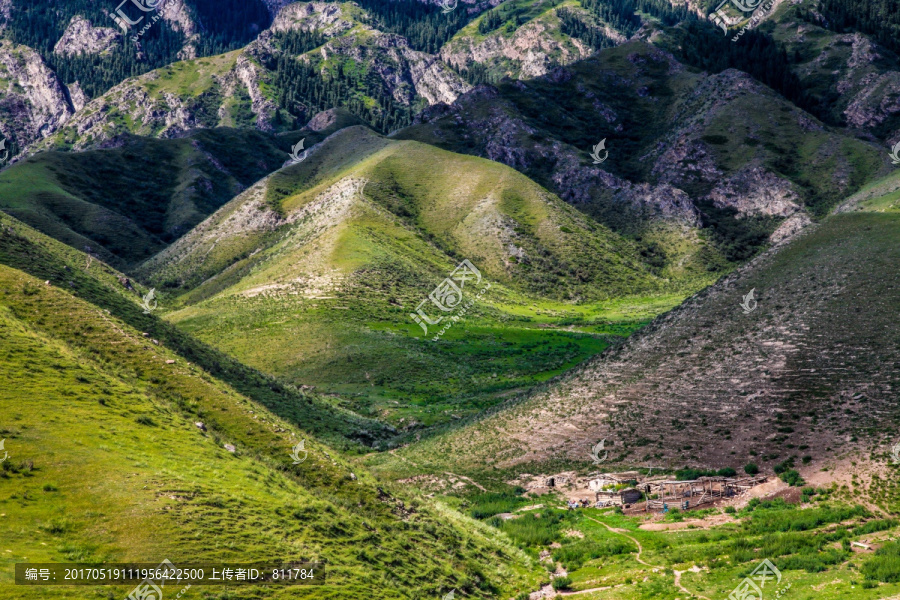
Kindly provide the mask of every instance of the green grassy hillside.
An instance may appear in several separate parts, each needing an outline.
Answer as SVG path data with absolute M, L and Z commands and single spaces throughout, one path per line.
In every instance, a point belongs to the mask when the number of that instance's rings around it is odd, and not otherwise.
M 167 317 L 184 330 L 251 365 L 297 385 L 313 385 L 320 391 L 340 393 L 345 406 L 404 428 L 447 421 L 488 407 L 515 391 L 563 372 L 678 302 L 692 287 L 675 285 L 654 275 L 635 245 L 590 220 L 520 174 L 498 163 L 442 151 L 416 142 L 388 140 L 362 128 L 348 128 L 329 138 L 299 164 L 283 169 L 235 199 L 179 241 L 141 267 L 139 275 L 176 298 Z M 464 258 L 471 261 L 491 288 L 439 341 L 431 341 L 439 328 L 430 326 L 427 338 L 409 315 Z M 436 309 L 429 301 L 424 309 L 431 319 Z M 476 297 L 466 288 L 467 300 Z
M 740 467 L 752 461 L 765 471 L 791 460 L 805 477 L 825 468 L 829 460 L 853 450 L 871 457 L 883 456 L 897 442 L 895 424 L 900 417 L 895 399 L 900 361 L 896 316 L 900 295 L 895 275 L 900 218 L 896 203 L 900 174 L 861 190 L 844 208 L 789 245 L 766 254 L 662 316 L 613 351 L 578 368 L 559 380 L 471 425 L 407 449 L 406 456 L 425 470 L 461 469 L 492 470 L 494 466 L 520 470 L 536 469 L 535 464 L 589 466 L 589 448 L 599 440 L 615 441 L 610 461 L 626 465 Z M 757 303 L 747 313 L 740 304 L 752 289 Z M 403 472 L 408 471 L 405 461 L 396 465 Z
M 124 135 L 117 147 L 76 153 L 52 151 L 40 153 L 17 163 L 0 174 L 0 209 L 50 236 L 120 267 L 133 265 L 151 256 L 182 235 L 248 186 L 281 166 L 289 157 L 292 145 L 303 138 L 307 149 L 341 127 L 359 122 L 340 110 L 337 119 L 328 127 L 320 131 L 306 129 L 279 136 L 251 130 L 218 129 L 197 131 L 185 138 L 161 140 Z
M 45 598 L 124 597 L 131 587 L 53 587 L 31 588 L 12 585 L 12 564 L 24 561 L 94 562 L 111 561 L 199 561 L 310 560 L 326 563 L 327 582 L 318 588 L 194 588 L 181 597 L 258 598 L 419 598 L 439 596 L 454 588 L 470 597 L 494 597 L 526 586 L 533 564 L 491 531 L 434 502 L 387 487 L 383 490 L 375 480 L 302 430 L 265 409 L 170 349 L 153 344 L 125 322 L 57 287 L 0 265 L 0 375 L 5 383 L 0 390 L 0 436 L 9 455 L 0 473 L 0 536 L 4 541 L 0 594 L 5 598 Z M 309 457 L 298 465 L 291 464 L 290 448 L 304 438 Z M 207 432 L 193 425 L 203 421 Z M 223 444 L 234 444 L 234 454 Z
M 359 448 L 359 443 L 368 444 L 391 435 L 391 429 L 376 421 L 364 418 L 336 406 L 328 400 L 286 385 L 247 366 L 193 338 L 158 317 L 156 311 L 146 315 L 140 301 L 148 290 L 141 285 L 129 290 L 120 283 L 123 276 L 109 266 L 42 234 L 6 215 L 0 215 L 0 263 L 27 272 L 40 280 L 65 289 L 146 334 L 149 340 L 157 340 L 161 345 L 178 353 L 183 359 L 197 365 L 242 393 L 281 416 L 341 448 Z M 167 299 L 163 295 L 159 305 L 164 307 Z

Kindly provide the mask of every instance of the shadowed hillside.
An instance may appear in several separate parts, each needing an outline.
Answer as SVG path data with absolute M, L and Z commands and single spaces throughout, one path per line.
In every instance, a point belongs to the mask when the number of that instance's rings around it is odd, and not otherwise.
M 887 444 L 895 441 L 898 412 L 896 397 L 900 360 L 896 314 L 900 303 L 900 288 L 896 276 L 900 214 L 897 208 L 897 176 L 862 191 L 845 212 L 831 216 L 794 242 L 771 251 L 662 316 L 618 347 L 535 393 L 454 434 L 423 443 L 408 453 L 417 460 L 457 463 L 471 468 L 552 462 L 576 465 L 590 464 L 589 449 L 603 438 L 612 449 L 610 461 L 631 465 L 725 467 L 755 462 L 765 469 L 788 459 L 809 456 L 813 467 L 825 458 L 855 447 L 883 452 Z M 747 302 L 749 313 L 740 306 L 752 289 L 757 304 Z

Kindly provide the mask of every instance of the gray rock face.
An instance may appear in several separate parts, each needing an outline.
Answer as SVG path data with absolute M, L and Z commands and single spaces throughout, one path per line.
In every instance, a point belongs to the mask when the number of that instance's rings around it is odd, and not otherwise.
M 843 115 L 851 126 L 862 129 L 874 128 L 900 113 L 900 72 L 895 70 L 878 72 L 871 66 L 874 62 L 883 58 L 882 54 L 874 43 L 860 34 L 846 35 L 840 41 L 852 44 L 852 54 L 847 63 L 847 71 L 838 84 L 837 88 L 840 93 L 851 96 Z
M 307 3 L 296 3 L 287 5 L 278 12 L 269 29 L 272 32 L 295 31 L 317 31 L 329 37 L 334 37 L 353 27 L 353 23 L 343 17 L 343 13 L 340 5 L 320 2 L 311 2 Z
M 183 33 L 185 37 L 185 43 L 178 55 L 179 60 L 189 60 L 197 57 L 197 50 L 196 46 L 199 41 L 198 25 L 192 19 L 189 9 L 185 4 L 184 0 L 163 0 L 160 4 L 158 10 L 160 15 L 170 26 L 175 31 Z
M 73 108 L 76 112 L 82 109 L 87 103 L 89 99 L 85 92 L 81 89 L 80 85 L 76 80 L 76 82 L 68 86 L 69 92 L 69 98 Z
M 760 215 L 765 216 L 787 217 L 799 210 L 801 201 L 790 182 L 761 167 L 746 168 L 718 184 L 708 196 L 718 208 L 729 207 L 735 208 L 740 216 Z
M 3 134 L 8 138 L 14 138 L 22 148 L 44 137 L 68 121 L 75 111 L 69 100 L 68 92 L 55 73 L 33 49 L 0 39 L 0 78 L 6 83 L 0 91 L 0 107 L 8 116 L 3 119 Z
M 594 50 L 576 39 L 562 34 L 559 29 L 559 21 L 554 10 L 547 15 L 537 18 L 523 25 L 511 34 L 500 31 L 492 32 L 483 38 L 471 36 L 459 36 L 443 47 L 440 54 L 442 60 L 458 69 L 467 68 L 473 63 L 478 63 L 491 67 L 502 68 L 506 75 L 516 78 L 532 78 L 547 74 L 555 67 L 568 64 L 592 55 Z M 607 31 L 611 38 L 624 42 L 624 37 L 614 31 Z
M 124 132 L 161 137 L 177 137 L 196 127 L 235 126 L 234 107 L 245 105 L 248 98 L 255 126 L 262 130 L 271 130 L 276 107 L 270 87 L 272 75 L 264 66 L 266 59 L 281 52 L 274 42 L 274 32 L 291 30 L 320 31 L 333 38 L 318 51 L 316 58 L 347 57 L 360 62 L 380 77 L 397 102 L 408 106 L 422 99 L 429 103 L 452 102 L 471 87 L 435 56 L 413 50 L 402 36 L 388 34 L 366 27 L 348 16 L 340 5 L 320 2 L 290 4 L 283 8 L 275 19 L 271 28 L 241 51 L 203 59 L 176 68 L 197 70 L 199 84 L 183 94 L 166 79 L 167 68 L 124 81 L 88 104 L 80 90 L 73 91 L 72 103 L 78 106 L 78 113 L 61 134 L 76 150 L 103 144 Z M 189 35 L 194 35 L 194 24 L 177 10 L 184 5 L 173 0 L 159 8 Z M 215 98 L 219 106 L 210 111 L 207 100 L 210 96 Z M 126 126 L 115 115 L 128 115 L 130 124 Z M 309 56 L 302 56 L 297 60 L 309 60 Z M 59 123 L 49 130 L 59 130 Z
M 57 55 L 99 54 L 108 53 L 120 43 L 123 37 L 119 31 L 108 27 L 94 27 L 90 21 L 76 14 L 72 19 L 62 36 L 54 47 L 53 53 Z
M 424 125 L 434 121 L 440 121 L 432 131 L 439 132 L 451 120 L 456 124 L 455 129 L 470 152 L 507 165 L 525 173 L 538 169 L 543 164 L 553 165 L 550 171 L 551 189 L 567 202 L 574 205 L 591 203 L 598 195 L 605 196 L 611 206 L 627 208 L 639 218 L 673 220 L 692 226 L 699 225 L 699 213 L 685 192 L 670 184 L 654 185 L 646 183 L 634 184 L 605 171 L 601 166 L 586 166 L 582 151 L 568 144 L 553 140 L 541 140 L 540 133 L 517 116 L 517 109 L 502 98 L 492 86 L 480 86 L 463 96 L 453 106 L 437 105 L 422 112 L 416 121 Z

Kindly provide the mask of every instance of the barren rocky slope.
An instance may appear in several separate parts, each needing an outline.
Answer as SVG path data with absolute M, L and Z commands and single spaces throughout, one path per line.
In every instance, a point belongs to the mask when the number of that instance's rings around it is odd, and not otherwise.
M 896 400 L 900 377 L 900 328 L 895 317 L 900 307 L 900 282 L 896 275 L 900 226 L 895 180 L 881 185 L 879 195 L 863 194 L 863 209 L 843 212 L 829 218 L 789 244 L 778 247 L 664 315 L 620 346 L 533 395 L 453 434 L 448 434 L 413 448 L 409 455 L 435 457 L 476 468 L 480 461 L 500 467 L 560 461 L 572 464 L 590 465 L 590 447 L 605 438 L 611 462 L 629 465 L 680 467 L 686 464 L 712 467 L 739 466 L 752 461 L 765 468 L 793 456 L 825 457 L 858 446 L 882 452 L 896 441 L 895 424 L 900 415 Z
M 0 121 L 0 133 L 18 148 L 23 148 L 58 128 L 69 120 L 75 112 L 80 93 L 77 86 L 70 90 L 60 81 L 56 74 L 33 49 L 4 40 L 0 40 L 0 107 L 4 116 Z
M 843 131 L 828 127 L 744 73 L 731 69 L 715 75 L 693 72 L 665 52 L 645 42 L 630 42 L 566 67 L 558 67 L 542 78 L 479 87 L 450 105 L 437 105 L 422 111 L 414 125 L 395 134 L 400 139 L 415 139 L 459 152 L 475 154 L 512 166 L 558 193 L 564 199 L 616 230 L 645 238 L 673 277 L 695 268 L 722 269 L 722 261 L 744 260 L 768 241 L 780 241 L 828 209 L 874 175 L 887 169 L 887 155 L 875 144 L 860 141 Z M 703 229 L 713 232 L 714 251 L 695 234 Z M 592 156 L 593 148 L 603 140 L 603 147 Z M 802 145 L 803 159 L 794 158 Z

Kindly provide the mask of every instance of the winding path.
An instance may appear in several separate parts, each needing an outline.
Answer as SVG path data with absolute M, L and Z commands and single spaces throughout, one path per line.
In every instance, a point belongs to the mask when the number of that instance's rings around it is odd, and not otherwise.
M 584 515 L 585 518 L 600 524 L 607 528 L 609 531 L 623 536 L 634 542 L 638 549 L 636 560 L 643 565 L 654 568 L 665 568 L 660 566 L 648 563 L 641 558 L 643 549 L 639 541 L 633 537 L 627 534 L 625 530 L 618 528 L 614 528 L 603 522 L 588 516 Z M 686 571 L 681 571 L 673 570 L 674 574 L 674 583 L 681 591 L 693 597 L 699 598 L 702 600 L 710 600 L 709 598 L 692 592 L 686 588 L 681 583 L 681 575 Z M 597 591 L 595 590 L 585 590 L 585 592 L 590 591 Z
M 584 517 L 602 525 L 612 532 L 624 536 L 634 542 L 638 549 L 636 560 L 645 566 L 657 568 L 664 568 L 657 565 L 653 565 L 644 561 L 641 556 L 643 549 L 639 541 L 625 532 L 628 530 L 623 530 L 618 528 L 614 528 L 603 522 L 588 516 L 584 514 Z

